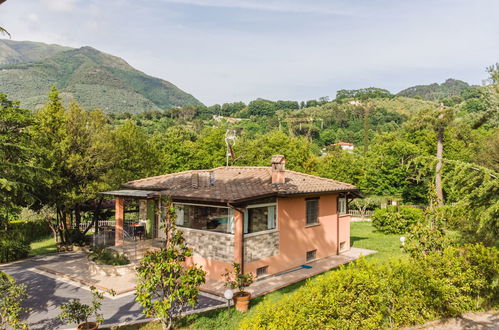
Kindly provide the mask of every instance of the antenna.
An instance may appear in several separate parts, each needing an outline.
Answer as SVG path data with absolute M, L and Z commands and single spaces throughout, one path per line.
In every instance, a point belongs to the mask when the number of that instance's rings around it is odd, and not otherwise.
M 228 168 L 229 164 L 229 155 L 233 161 L 234 159 L 234 155 L 232 147 L 235 145 L 236 138 L 236 134 L 235 130 L 226 130 L 225 138 L 226 148 L 226 165 Z

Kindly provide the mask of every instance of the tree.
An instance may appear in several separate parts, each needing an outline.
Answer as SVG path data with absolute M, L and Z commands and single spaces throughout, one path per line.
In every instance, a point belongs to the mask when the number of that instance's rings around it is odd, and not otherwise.
M 14 102 L 8 99 L 6 95 L 0 93 L 0 158 L 2 161 L 0 163 L 0 219 L 8 219 L 10 214 L 14 212 L 16 207 L 20 205 L 24 205 L 33 200 L 33 193 L 36 189 L 36 176 L 44 174 L 39 169 L 32 165 L 31 160 L 33 156 L 34 152 L 28 129 L 33 124 L 33 119 L 29 110 L 20 108 L 18 102 Z
M 328 152 L 325 156 L 318 159 L 317 162 L 317 174 L 320 176 L 340 181 L 358 185 L 363 173 L 363 166 L 364 158 L 360 155 L 356 153 L 352 153 L 340 149 L 336 149 Z
M 54 86 L 49 96 L 49 103 L 35 115 L 35 124 L 32 130 L 34 142 L 38 152 L 35 161 L 38 165 L 50 171 L 50 175 L 42 181 L 37 190 L 37 197 L 42 205 L 54 206 L 57 214 L 57 222 L 60 226 L 60 237 L 63 243 L 69 243 L 73 240 L 69 234 L 70 219 L 74 219 L 74 227 L 79 229 L 81 204 L 96 197 L 98 192 L 111 189 L 109 172 L 114 166 L 116 154 L 112 142 L 111 131 L 102 112 L 97 110 L 90 112 L 83 110 L 76 104 L 71 104 L 67 112 L 62 103 L 57 90 Z M 82 239 L 83 235 L 77 235 L 78 239 Z
M 441 105 L 437 108 L 433 107 L 422 111 L 408 123 L 409 130 L 433 129 L 436 133 L 436 151 L 435 174 L 435 182 L 434 186 L 436 193 L 437 203 L 440 207 L 444 205 L 444 200 L 442 182 L 442 174 L 444 143 L 444 138 L 445 130 L 453 123 L 454 117 L 454 112 L 452 108 Z
M 492 83 L 495 84 L 499 83 L 499 63 L 495 63 L 495 64 L 488 67 L 486 69 L 490 76 L 489 78 Z
M 173 329 L 176 320 L 187 305 L 194 307 L 197 302 L 199 292 L 198 286 L 205 282 L 205 271 L 196 265 L 186 266 L 186 259 L 192 255 L 191 250 L 187 247 L 181 231 L 176 228 L 176 214 L 173 204 L 170 199 L 162 199 L 166 213 L 164 217 L 161 211 L 159 216 L 165 219 L 166 244 L 159 251 L 148 253 L 141 261 L 137 269 L 136 301 L 144 308 L 143 312 L 149 317 L 156 317 L 160 319 L 163 329 Z

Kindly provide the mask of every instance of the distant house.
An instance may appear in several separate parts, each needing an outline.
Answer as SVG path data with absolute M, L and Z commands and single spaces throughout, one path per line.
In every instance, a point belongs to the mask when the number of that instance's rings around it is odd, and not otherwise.
M 338 146 L 343 150 L 353 151 L 354 149 L 354 144 L 346 142 L 339 142 L 332 145 L 334 146 Z
M 281 155 L 272 156 L 270 167 L 220 167 L 208 170 L 194 170 L 146 178 L 128 182 L 122 185 L 123 190 L 104 192 L 116 198 L 116 213 L 115 244 L 123 244 L 125 207 L 127 203 L 139 205 L 139 218 L 145 225 L 147 238 L 159 242 L 166 237 L 161 228 L 160 196 L 170 196 L 173 200 L 177 216 L 177 223 L 194 255 L 188 261 L 202 265 L 207 272 L 207 277 L 220 281 L 220 274 L 234 262 L 242 264 L 245 271 L 261 276 L 280 273 L 298 267 L 314 260 L 324 258 L 350 249 L 350 218 L 347 211 L 348 201 L 360 195 L 358 188 L 350 184 L 285 169 L 286 159 Z

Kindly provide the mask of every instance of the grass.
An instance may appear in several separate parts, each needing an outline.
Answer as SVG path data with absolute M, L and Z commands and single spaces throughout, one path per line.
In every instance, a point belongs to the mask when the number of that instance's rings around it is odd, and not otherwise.
M 371 222 L 351 222 L 351 244 L 353 247 L 369 249 L 378 251 L 379 252 L 366 258 L 377 262 L 381 262 L 390 258 L 397 258 L 405 256 L 400 247 L 400 235 L 388 235 L 375 231 Z M 252 313 L 253 308 L 246 314 L 240 313 L 231 308 L 231 313 L 229 314 L 226 308 L 223 308 L 198 314 L 189 315 L 180 321 L 179 326 L 182 329 L 235 329 L 244 317 Z M 306 283 L 307 279 L 273 292 L 266 295 L 265 299 L 269 299 L 272 301 L 278 301 L 284 296 L 296 290 Z M 152 322 L 148 323 L 119 327 L 120 330 L 155 330 L 162 329 L 159 323 Z M 251 307 L 258 305 L 264 298 L 264 297 L 259 297 L 251 300 Z M 313 281 L 313 277 L 309 279 Z
M 54 239 L 53 237 L 50 237 L 34 242 L 31 243 L 31 250 L 29 256 L 33 256 L 45 254 L 50 253 L 57 252 L 56 244 Z
M 361 222 L 351 222 L 351 244 L 353 247 L 369 249 L 379 251 L 376 254 L 368 256 L 367 259 L 384 260 L 393 257 L 401 257 L 408 256 L 402 250 L 400 244 L 400 235 L 396 234 L 386 234 L 376 231 L 371 222 L 365 221 Z

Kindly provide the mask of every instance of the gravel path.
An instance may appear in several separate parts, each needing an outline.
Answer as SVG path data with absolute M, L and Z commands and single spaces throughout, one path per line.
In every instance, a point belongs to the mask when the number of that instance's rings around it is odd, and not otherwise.
M 9 264 L 0 265 L 0 270 L 13 276 L 17 282 L 26 284 L 29 296 L 25 302 L 25 306 L 32 309 L 27 319 L 30 324 L 30 329 L 61 329 L 69 328 L 56 318 L 60 311 L 58 306 L 74 298 L 78 298 L 83 302 L 88 304 L 91 300 L 91 294 L 88 287 L 38 271 L 35 267 L 48 263 L 63 261 L 70 261 L 81 257 L 81 253 L 61 253 L 36 257 Z M 114 297 L 105 297 L 102 306 L 102 311 L 105 321 L 103 325 L 133 321 L 145 319 L 141 311 L 141 307 L 134 301 L 135 295 L 131 292 Z M 220 301 L 201 295 L 196 310 L 222 305 Z

